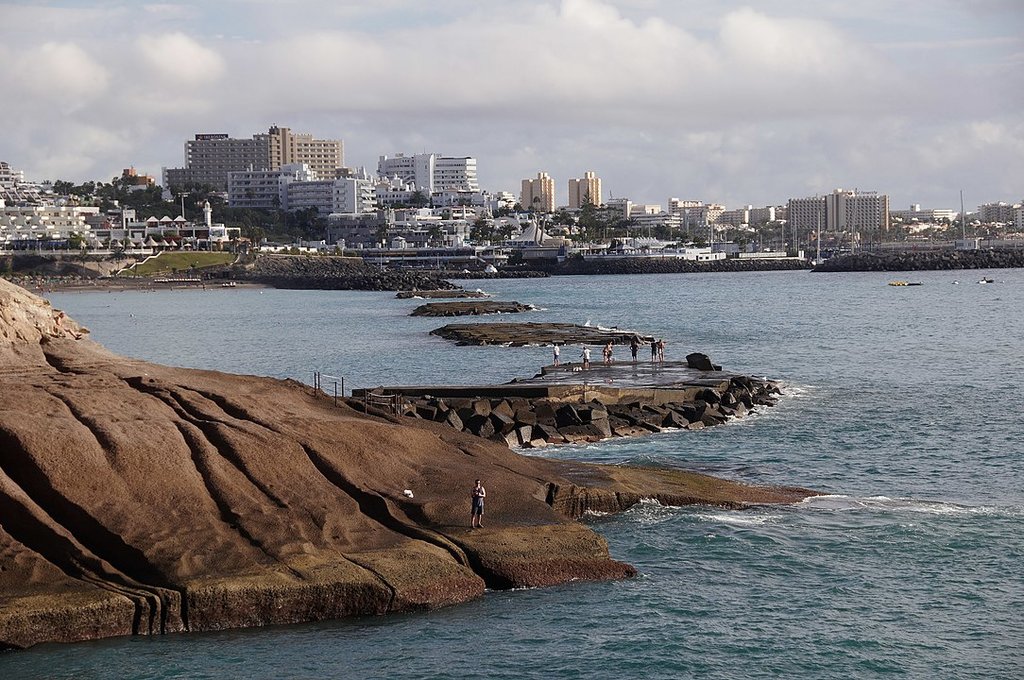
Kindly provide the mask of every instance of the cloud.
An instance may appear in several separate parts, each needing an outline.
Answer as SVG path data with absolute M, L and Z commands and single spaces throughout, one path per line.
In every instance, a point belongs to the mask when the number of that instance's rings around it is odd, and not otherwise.
M 85 50 L 73 43 L 47 42 L 36 48 L 16 55 L 9 63 L 7 80 L 5 86 L 10 93 L 31 97 L 33 102 L 56 105 L 63 111 L 72 111 L 81 106 L 83 101 L 101 96 L 107 89 L 110 78 L 108 71 L 91 57 Z M 11 101 L 18 101 L 18 97 L 12 97 Z
M 135 42 L 135 51 L 151 71 L 155 75 L 165 83 L 180 86 L 192 86 L 201 85 L 217 81 L 223 76 L 226 70 L 224 61 L 216 51 L 201 45 L 193 39 L 181 33 L 172 33 L 167 35 L 147 35 L 139 37 Z
M 1024 48 L 1013 3 L 990 0 L 979 14 L 957 2 L 908 0 L 894 26 L 880 1 L 774 0 L 751 6 L 738 0 L 686 4 L 671 0 L 535 0 L 484 4 L 469 0 L 389 0 L 373 3 L 304 2 L 301 13 L 281 3 L 247 0 L 203 4 L 167 1 L 143 8 L 123 0 L 111 0 L 77 8 L 1 5 L 0 60 L 18 67 L 0 72 L 0 85 L 9 103 L 0 108 L 0 123 L 10 134 L 0 145 L 0 158 L 45 177 L 75 169 L 75 179 L 103 178 L 130 164 L 152 173 L 182 163 L 182 141 L 198 131 L 221 131 L 246 137 L 274 123 L 345 141 L 347 162 L 374 167 L 378 154 L 427 151 L 476 155 L 485 187 L 517 191 L 520 179 L 545 169 L 555 176 L 562 195 L 566 178 L 594 168 L 617 195 L 657 204 L 676 195 L 734 204 L 783 202 L 789 197 L 850 185 L 890 192 L 898 203 L 944 198 L 945 158 L 954 157 L 978 193 L 1014 190 L 1006 178 L 1024 176 L 1019 146 L 1022 93 L 1019 65 Z M 941 42 L 954 33 L 971 49 L 902 49 L 931 35 Z M 86 148 L 56 130 L 78 130 L 92 141 Z

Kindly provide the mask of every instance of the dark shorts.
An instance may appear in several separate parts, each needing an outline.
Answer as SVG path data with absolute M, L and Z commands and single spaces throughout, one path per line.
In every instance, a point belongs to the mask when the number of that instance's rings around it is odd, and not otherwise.
M 473 499 L 472 502 L 471 512 L 475 515 L 483 515 L 484 504 L 482 499 Z

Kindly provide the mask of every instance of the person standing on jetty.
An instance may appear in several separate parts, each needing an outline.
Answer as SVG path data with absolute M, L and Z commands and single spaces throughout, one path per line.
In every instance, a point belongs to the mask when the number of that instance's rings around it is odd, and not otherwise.
M 583 369 L 590 369 L 590 350 L 588 346 L 584 346 L 580 356 L 581 356 L 583 365 Z
M 553 357 L 553 366 L 560 366 L 560 350 L 558 344 L 554 342 L 552 351 Z
M 658 344 L 657 340 L 652 338 L 651 343 L 651 363 L 657 363 L 658 355 Z
M 477 479 L 471 494 L 472 499 L 471 514 L 471 524 L 472 528 L 482 528 L 482 518 L 484 506 L 484 499 L 487 495 L 480 479 Z
M 632 358 L 632 362 L 637 364 L 638 358 L 638 352 L 640 345 L 639 339 L 635 336 L 631 339 L 630 347 Z
M 663 338 L 658 340 L 658 359 L 659 363 L 664 363 L 665 359 L 664 355 L 665 349 L 665 343 Z

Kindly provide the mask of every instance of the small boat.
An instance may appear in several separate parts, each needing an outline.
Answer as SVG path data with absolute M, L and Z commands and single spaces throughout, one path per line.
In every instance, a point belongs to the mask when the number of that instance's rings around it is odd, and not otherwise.
M 914 286 L 919 286 L 923 285 L 923 282 L 913 282 L 902 280 L 893 280 L 888 283 L 889 286 L 899 287 Z
M 237 286 L 237 283 L 233 281 L 228 281 L 230 282 L 225 282 L 221 283 L 221 287 L 228 288 L 233 288 Z
M 977 282 L 980 284 L 989 284 L 994 283 L 994 279 L 988 277 L 984 277 Z

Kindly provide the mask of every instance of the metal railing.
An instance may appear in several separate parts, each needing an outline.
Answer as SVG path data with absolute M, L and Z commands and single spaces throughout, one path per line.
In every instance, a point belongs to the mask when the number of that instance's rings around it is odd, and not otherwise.
M 333 396 L 334 405 L 338 405 L 338 398 L 345 398 L 345 381 L 344 377 L 334 376 L 315 371 L 314 374 L 314 389 L 317 394 L 323 393 L 329 396 Z
M 370 390 L 363 390 L 363 399 L 364 409 L 370 406 L 378 408 L 385 408 L 395 415 L 401 415 L 404 405 L 404 399 L 402 395 L 398 394 L 375 393 Z

